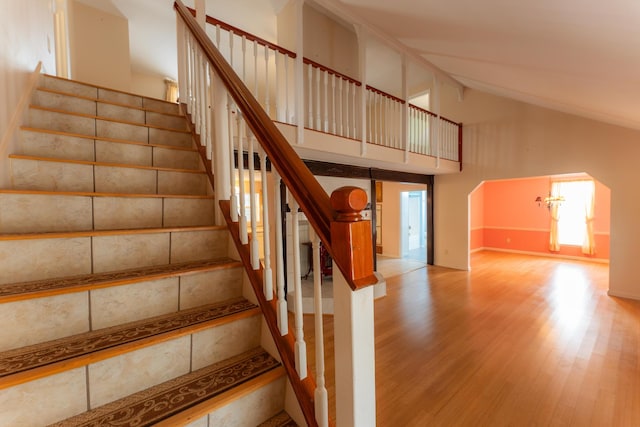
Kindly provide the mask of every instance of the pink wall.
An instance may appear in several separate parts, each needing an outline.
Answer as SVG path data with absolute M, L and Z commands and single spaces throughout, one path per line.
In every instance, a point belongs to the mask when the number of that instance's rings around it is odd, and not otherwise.
M 535 202 L 537 196 L 545 197 L 549 193 L 550 177 L 538 177 L 525 179 L 493 181 L 485 182 L 471 194 L 471 249 L 487 248 L 549 254 L 555 254 L 548 249 L 550 218 L 549 210 L 544 205 L 539 208 Z M 596 246 L 596 255 L 592 258 L 609 259 L 610 199 L 610 190 L 596 180 L 595 192 L 595 201 L 596 209 L 594 223 Z M 568 256 L 585 257 L 578 246 L 562 246 L 558 254 Z

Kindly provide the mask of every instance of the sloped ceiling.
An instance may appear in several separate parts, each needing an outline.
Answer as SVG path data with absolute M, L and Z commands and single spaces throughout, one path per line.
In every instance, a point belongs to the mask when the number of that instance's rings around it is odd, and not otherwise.
M 319 3 L 330 3 L 398 41 L 409 51 L 424 58 L 466 86 L 546 107 L 640 130 L 640 0 L 614 0 L 610 2 L 591 0 L 539 0 L 534 2 L 506 0 L 393 0 L 323 0 Z M 174 28 L 175 20 L 171 0 L 80 0 L 95 7 L 107 8 L 112 13 L 121 12 L 130 22 L 132 65 L 133 71 L 176 77 Z M 261 3 L 261 12 L 268 8 L 274 14 L 285 4 L 286 0 L 251 0 Z M 235 2 L 234 8 L 247 5 L 250 0 Z M 218 9 L 208 5 L 206 10 Z
M 466 86 L 551 108 L 629 127 L 640 129 L 640 3 L 636 0 L 616 0 L 609 2 L 590 0 L 540 0 L 536 1 L 490 0 L 420 0 L 328 0 L 400 42 L 409 50 L 421 56 Z

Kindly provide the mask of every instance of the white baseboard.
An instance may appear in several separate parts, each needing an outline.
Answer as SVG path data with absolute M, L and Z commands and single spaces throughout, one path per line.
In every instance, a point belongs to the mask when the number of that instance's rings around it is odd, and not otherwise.
M 609 259 L 595 258 L 565 255 L 560 254 L 544 253 L 529 251 L 525 251 L 513 250 L 498 248 L 486 247 L 482 247 L 469 252 L 472 253 L 483 251 L 489 251 L 518 254 L 535 256 L 551 258 L 560 259 L 564 259 L 597 263 L 604 264 L 609 264 Z
M 607 293 L 609 296 L 614 297 L 624 298 L 627 299 L 640 300 L 640 295 L 636 294 L 630 294 L 622 292 L 617 292 L 609 290 Z

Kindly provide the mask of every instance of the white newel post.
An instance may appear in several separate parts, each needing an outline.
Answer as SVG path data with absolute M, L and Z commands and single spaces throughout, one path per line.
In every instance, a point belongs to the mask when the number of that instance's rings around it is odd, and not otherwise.
M 374 286 L 369 286 L 353 292 L 338 269 L 334 262 L 333 271 L 334 320 L 335 381 L 336 385 L 336 426 L 341 427 L 370 427 L 376 425 L 375 362 L 374 311 Z

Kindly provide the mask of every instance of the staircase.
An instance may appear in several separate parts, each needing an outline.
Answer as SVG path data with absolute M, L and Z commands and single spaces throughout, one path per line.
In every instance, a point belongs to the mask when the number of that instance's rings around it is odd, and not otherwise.
M 296 425 L 283 410 L 286 381 L 281 363 L 263 348 L 272 346 L 258 307 L 229 240 L 228 228 L 214 225 L 214 201 L 209 180 L 187 128 L 186 120 L 175 104 L 42 75 L 20 135 L 20 152 L 10 155 L 12 188 L 0 191 L 0 426 L 83 425 L 176 425 L 283 426 Z

